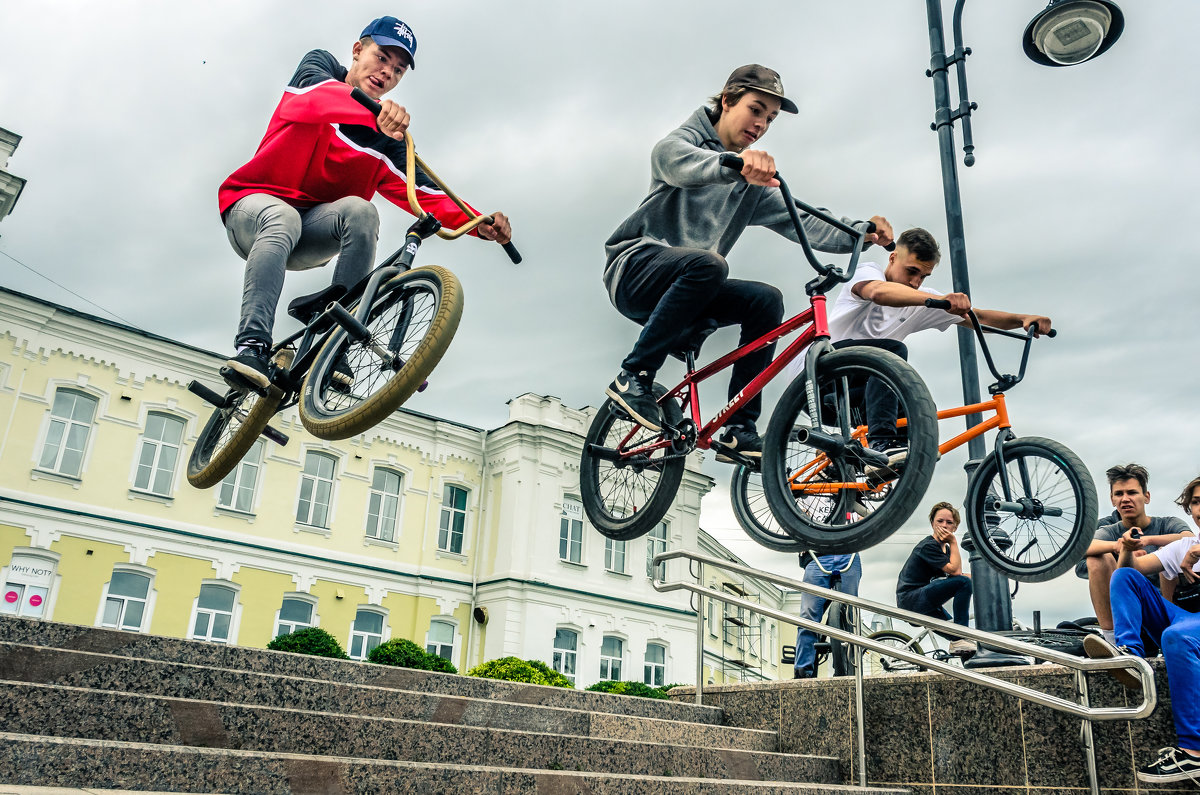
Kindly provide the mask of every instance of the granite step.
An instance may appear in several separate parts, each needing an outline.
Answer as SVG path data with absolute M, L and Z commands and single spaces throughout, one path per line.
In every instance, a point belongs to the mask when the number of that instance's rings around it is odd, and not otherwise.
M 412 691 L 438 695 L 480 699 L 718 725 L 724 723 L 720 708 L 678 702 L 500 681 L 251 648 L 187 640 L 64 623 L 0 616 L 0 642 L 114 655 L 138 659 L 168 662 L 185 660 L 194 665 Z
M 64 685 L 97 690 L 116 689 L 126 692 L 191 700 L 213 700 L 284 709 L 292 708 L 514 730 L 748 750 L 778 751 L 777 732 L 652 718 L 443 695 L 193 665 L 185 663 L 138 660 L 125 657 L 0 642 L 0 679 L 47 685 Z
M 0 732 L 0 781 L 17 786 L 30 785 L 82 788 L 83 793 L 107 789 L 265 795 L 343 795 L 386 792 L 493 793 L 506 795 L 517 793 L 616 795 L 828 795 L 839 793 L 870 795 L 902 795 L 906 790 L 839 785 L 702 779 L 676 776 L 637 775 L 448 764 L 431 765 L 414 762 L 357 758 L 334 758 L 288 753 L 265 754 L 246 750 L 200 748 L 88 739 L 51 738 Z
M 531 732 L 291 709 L 250 706 L 212 701 L 187 700 L 53 685 L 0 682 L 0 725 L 10 732 L 72 738 L 308 754 L 324 756 L 393 759 L 444 764 L 474 764 L 481 760 L 519 762 L 521 768 L 585 770 L 591 772 L 705 777 L 709 778 L 832 783 L 842 781 L 839 759 L 828 757 Z

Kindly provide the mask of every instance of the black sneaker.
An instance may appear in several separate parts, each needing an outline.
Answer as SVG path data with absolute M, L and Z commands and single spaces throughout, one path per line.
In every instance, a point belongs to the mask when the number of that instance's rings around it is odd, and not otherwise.
M 1084 653 L 1090 658 L 1097 659 L 1113 658 L 1123 656 L 1137 656 L 1132 650 L 1125 646 L 1115 646 L 1100 635 L 1089 634 L 1083 640 Z M 1142 690 L 1141 678 L 1129 668 L 1109 669 L 1107 672 L 1128 689 L 1138 691 Z
M 1179 748 L 1170 747 L 1160 749 L 1158 759 L 1138 769 L 1137 778 L 1143 782 L 1154 783 L 1163 783 L 1188 780 L 1200 785 L 1200 756 L 1194 756 Z
M 240 346 L 234 356 L 227 360 L 219 373 L 229 385 L 236 389 L 246 389 L 265 390 L 270 386 L 269 369 L 269 346 L 263 343 L 247 343 Z
M 756 459 L 761 459 L 763 445 L 761 437 L 752 425 L 728 425 L 723 434 L 715 443 L 719 446 L 715 461 L 730 463 L 740 463 L 740 461 L 728 455 L 726 451 L 736 452 L 745 458 Z
M 606 395 L 626 411 L 635 422 L 652 431 L 661 431 L 662 413 L 653 393 L 653 375 L 645 371 L 636 374 L 622 370 L 605 391 Z

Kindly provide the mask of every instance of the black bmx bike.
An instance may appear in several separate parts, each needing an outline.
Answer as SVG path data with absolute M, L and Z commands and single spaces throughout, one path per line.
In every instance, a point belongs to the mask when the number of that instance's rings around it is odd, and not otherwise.
M 197 488 L 211 488 L 232 471 L 261 435 L 283 446 L 289 437 L 268 424 L 274 414 L 296 405 L 304 427 L 318 439 L 344 439 L 373 427 L 400 407 L 414 392 L 420 390 L 454 338 L 463 310 L 462 286 L 452 272 L 440 266 L 412 267 L 422 241 L 434 235 L 454 240 L 493 218 L 475 213 L 417 157 L 413 140 L 405 133 L 407 199 L 416 220 L 407 231 L 402 247 L 375 267 L 361 282 L 348 290 L 339 284 L 290 302 L 287 312 L 304 327 L 276 343 L 270 351 L 269 387 L 262 389 L 231 389 L 221 394 L 193 380 L 187 388 L 215 408 L 194 445 L 187 468 L 188 481 Z M 451 231 L 421 208 L 416 188 L 418 166 L 471 220 Z M 354 98 L 378 114 L 380 106 L 356 88 Z M 522 259 L 511 243 L 503 245 L 514 264 Z

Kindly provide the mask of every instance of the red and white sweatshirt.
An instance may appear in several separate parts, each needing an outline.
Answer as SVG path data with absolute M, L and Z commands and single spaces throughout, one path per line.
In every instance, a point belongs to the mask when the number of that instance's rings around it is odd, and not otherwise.
M 271 119 L 266 132 L 253 158 L 223 181 L 218 192 L 220 214 L 246 195 L 261 193 L 275 196 L 298 208 L 308 208 L 352 195 L 369 201 L 377 192 L 399 207 L 409 211 L 404 174 L 405 144 L 380 133 L 372 113 L 350 97 L 351 87 L 344 81 L 348 71 L 329 52 L 314 49 L 302 59 Z M 438 189 L 418 167 L 417 190 L 422 207 L 451 229 L 470 220 L 445 193 Z

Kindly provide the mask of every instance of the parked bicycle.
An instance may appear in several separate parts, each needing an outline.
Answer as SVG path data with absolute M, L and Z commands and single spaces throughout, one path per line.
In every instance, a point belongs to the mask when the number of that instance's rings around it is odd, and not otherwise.
M 778 181 L 806 259 L 818 275 L 805 286 L 809 307 L 758 339 L 697 370 L 695 363 L 702 341 L 718 327 L 714 320 L 703 320 L 680 334 L 680 348 L 673 354 L 686 364 L 684 379 L 670 389 L 656 383 L 654 390 L 665 417 L 662 429 L 654 432 L 639 425 L 616 403 L 608 399 L 598 411 L 585 438 L 580 475 L 583 504 L 591 523 L 605 536 L 622 541 L 639 537 L 654 527 L 669 509 L 682 479 L 686 457 L 696 449 L 708 450 L 722 427 L 746 402 L 761 392 L 792 360 L 806 351 L 805 372 L 786 389 L 772 415 L 760 461 L 765 476 L 784 484 L 795 470 L 788 450 L 798 444 L 826 461 L 813 476 L 828 482 L 821 493 L 788 500 L 775 512 L 781 525 L 816 553 L 847 553 L 867 548 L 894 532 L 914 510 L 928 486 L 936 453 L 935 410 L 924 382 L 906 362 L 891 353 L 868 347 L 850 347 L 834 352 L 829 342 L 825 293 L 854 276 L 864 237 L 875 229 L 869 221 L 854 227 L 793 198 L 784 179 Z M 862 445 L 851 433 L 863 420 L 846 400 L 849 388 L 873 378 L 894 395 L 908 423 L 909 465 L 878 492 L 870 513 L 851 525 L 841 510 L 875 467 L 887 467 L 887 457 Z M 701 419 L 698 385 L 745 356 L 797 331 L 801 332 L 770 364 L 706 424 Z M 817 262 L 800 221 L 796 207 L 856 238 L 846 270 Z M 741 159 L 727 152 L 720 157 L 723 167 L 741 170 Z M 726 454 L 745 467 L 755 468 L 758 462 L 731 451 Z
M 815 655 L 812 669 L 814 677 L 828 659 L 832 676 L 853 675 L 856 656 L 854 647 L 828 634 L 822 634 L 817 637 L 814 643 Z M 830 600 L 825 607 L 822 623 L 845 632 L 854 632 L 856 610 L 847 604 Z M 829 590 L 841 592 L 843 584 L 842 574 L 854 564 L 854 555 L 842 569 L 826 569 L 819 558 L 814 555 L 813 560 L 823 573 L 829 576 Z M 782 646 L 782 662 L 795 666 L 797 648 L 793 646 Z M 865 638 L 872 631 L 859 619 L 859 634 Z M 801 569 L 807 565 L 805 556 L 801 554 Z
M 1052 579 L 1072 567 L 1085 552 L 1096 527 L 1097 493 L 1087 468 L 1073 452 L 1056 441 L 1039 437 L 1018 437 L 1013 433 L 1004 394 L 1024 379 L 1035 330 L 1019 333 L 982 326 L 973 311 L 968 314 L 988 367 L 996 381 L 989 386 L 990 401 L 936 412 L 937 420 L 989 413 L 988 418 L 937 447 L 942 455 L 993 429 L 998 432 L 991 451 L 970 474 L 963 514 L 982 557 L 996 569 L 1017 581 L 1038 582 Z M 808 547 L 780 522 L 771 502 L 770 481 L 744 465 L 734 471 L 730 489 L 734 513 L 746 533 L 755 541 L 777 551 L 796 552 Z M 792 468 L 785 486 L 795 501 L 818 499 L 832 488 L 855 492 L 858 499 L 841 508 L 849 513 L 868 511 L 875 500 L 888 499 L 893 483 L 890 479 L 829 483 L 830 458 L 821 454 Z M 999 373 L 992 356 L 984 331 L 1024 342 L 1019 371 L 1016 375 Z M 853 437 L 866 445 L 867 428 L 862 424 L 853 431 Z M 948 301 L 928 298 L 926 306 L 949 309 Z M 861 394 L 853 393 L 850 399 L 862 401 Z
M 435 234 L 451 241 L 492 220 L 492 216 L 475 214 L 416 154 L 412 137 L 405 133 L 408 204 L 417 219 L 407 231 L 403 245 L 350 290 L 338 284 L 292 301 L 287 312 L 304 327 L 276 343 L 271 350 L 270 387 L 261 390 L 231 389 L 223 395 L 193 380 L 187 388 L 216 408 L 195 443 L 188 465 L 188 481 L 197 488 L 208 488 L 220 482 L 236 465 L 261 435 L 283 446 L 289 437 L 267 424 L 276 413 L 297 405 L 303 426 L 318 439 L 344 439 L 369 429 L 399 408 L 426 380 L 447 349 L 457 329 L 463 308 L 462 287 L 452 272 L 440 266 L 412 267 L 421 243 Z M 421 208 L 417 192 L 417 165 L 471 220 L 453 230 L 443 229 L 440 222 Z M 357 88 L 351 95 L 378 115 L 381 106 Z M 503 247 L 515 264 L 522 259 L 511 242 Z

